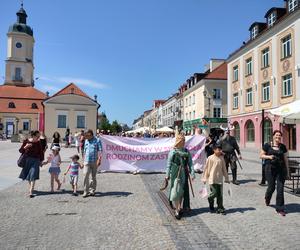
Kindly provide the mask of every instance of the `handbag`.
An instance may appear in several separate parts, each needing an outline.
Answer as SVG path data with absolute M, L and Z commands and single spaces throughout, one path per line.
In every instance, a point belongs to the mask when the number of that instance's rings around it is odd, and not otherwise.
M 170 195 L 170 200 L 173 201 L 179 200 L 183 195 L 184 191 L 183 187 L 184 183 L 183 183 L 181 178 L 179 177 L 182 167 L 183 166 L 180 166 L 176 179 L 174 180 L 174 184 L 171 190 Z
M 22 153 L 17 161 L 17 163 L 18 167 L 23 168 L 24 167 L 26 162 L 27 156 L 24 152 L 23 155 Z

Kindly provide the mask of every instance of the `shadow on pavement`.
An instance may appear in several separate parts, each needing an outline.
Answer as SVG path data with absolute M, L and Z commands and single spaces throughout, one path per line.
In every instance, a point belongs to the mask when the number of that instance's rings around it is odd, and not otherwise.
M 300 213 L 300 204 L 292 203 L 288 204 L 285 205 L 287 213 Z
M 239 182 L 241 185 L 253 182 L 257 182 L 257 180 L 251 179 L 246 179 L 242 180 L 239 180 Z
M 209 213 L 209 208 L 207 207 L 203 207 L 201 208 L 192 209 L 190 212 L 187 213 L 184 213 L 183 217 L 191 217 L 196 216 L 200 214 L 207 213 Z
M 74 193 L 70 190 L 66 190 L 62 189 L 62 190 L 52 192 L 48 191 L 37 191 L 39 190 L 34 191 L 34 195 L 38 196 L 49 195 L 70 194 Z
M 134 193 L 129 192 L 117 191 L 114 191 L 110 192 L 97 192 L 96 191 L 95 196 L 100 197 L 108 196 L 121 197 L 126 197 L 133 194 Z
M 253 211 L 257 209 L 253 207 L 247 207 L 245 208 L 231 208 L 226 210 L 226 214 L 237 213 L 243 213 L 247 211 Z

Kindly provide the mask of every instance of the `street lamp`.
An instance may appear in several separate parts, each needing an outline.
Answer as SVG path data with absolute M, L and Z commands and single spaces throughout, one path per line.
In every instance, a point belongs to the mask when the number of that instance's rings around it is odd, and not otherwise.
M 211 97 L 205 89 L 203 92 L 203 94 L 204 98 L 208 99 L 208 108 L 206 110 L 208 113 L 209 111 L 208 115 L 210 118 L 210 109 Z

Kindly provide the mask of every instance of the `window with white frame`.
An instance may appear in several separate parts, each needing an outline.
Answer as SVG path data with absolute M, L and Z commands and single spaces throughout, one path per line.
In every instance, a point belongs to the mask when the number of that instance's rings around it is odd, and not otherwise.
M 262 51 L 262 68 L 270 67 L 269 66 L 269 47 L 263 50 Z
M 192 119 L 191 114 L 191 112 L 189 112 L 189 120 L 191 120 Z
M 192 99 L 190 95 L 189 97 L 189 106 L 191 106 L 191 99 Z
M 274 10 L 267 18 L 268 27 L 272 27 L 276 21 L 276 13 Z
M 252 58 L 250 58 L 246 60 L 246 76 L 253 74 L 252 73 Z
M 193 111 L 193 119 L 195 119 L 195 111 Z
M 289 57 L 292 55 L 292 44 L 291 35 L 289 34 L 288 36 L 284 37 L 281 41 L 281 55 L 282 59 Z
M 29 131 L 29 121 L 23 121 L 23 131 Z
M 238 109 L 238 101 L 239 103 L 238 97 L 238 93 L 234 93 L 236 94 L 233 94 L 233 109 Z
M 258 26 L 254 26 L 251 31 L 251 39 L 255 39 L 257 37 L 258 33 Z
M 288 0 L 288 11 L 291 12 L 295 10 L 296 8 L 297 6 L 298 8 L 299 0 Z
M 186 113 L 186 120 L 188 120 L 188 113 Z
M 291 96 L 292 94 L 292 74 L 289 74 L 282 77 L 282 96 L 284 97 Z
M 253 105 L 253 90 L 254 89 L 250 88 L 246 90 L 246 105 L 249 106 Z
M 267 82 L 263 84 L 262 85 L 262 102 L 266 102 L 270 101 L 270 84 L 271 83 Z
M 77 128 L 85 128 L 85 116 L 83 115 L 77 115 Z
M 189 106 L 188 105 L 188 98 L 186 98 L 185 101 L 185 107 Z
M 66 128 L 67 126 L 66 122 L 67 120 L 67 116 L 62 114 L 59 114 L 58 117 L 58 123 L 57 128 Z
M 233 67 L 233 81 L 238 81 L 238 73 L 239 75 L 238 70 L 238 66 L 237 65 Z
M 221 118 L 221 107 L 214 107 L 213 112 L 213 117 L 216 118 Z
M 195 94 L 193 94 L 193 96 L 192 103 L 195 104 Z
M 213 89 L 213 99 L 221 99 L 222 98 L 221 89 Z

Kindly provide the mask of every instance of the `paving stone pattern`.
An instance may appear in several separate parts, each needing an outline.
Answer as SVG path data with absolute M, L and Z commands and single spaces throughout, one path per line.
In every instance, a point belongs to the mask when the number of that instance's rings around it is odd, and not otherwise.
M 97 175 L 98 185 L 96 197 L 89 197 L 85 199 L 80 196 L 76 197 L 71 196 L 71 188 L 67 181 L 63 186 L 64 191 L 59 191 L 54 194 L 49 193 L 50 180 L 47 167 L 42 169 L 41 178 L 37 183 L 37 196 L 31 200 L 27 196 L 28 187 L 26 182 L 21 182 L 0 191 L 0 249 L 170 249 L 300 249 L 299 227 L 300 223 L 300 212 L 299 197 L 285 193 L 288 214 L 285 218 L 277 215 L 273 207 L 266 207 L 263 200 L 265 187 L 260 187 L 257 181 L 260 177 L 260 165 L 252 161 L 242 161 L 244 169 L 239 171 L 238 177 L 241 182 L 241 186 L 232 186 L 233 198 L 227 195 L 228 184 L 224 184 L 224 205 L 227 210 L 227 216 L 208 213 L 208 207 L 207 200 L 200 198 L 199 191 L 202 186 L 199 174 L 194 182 L 195 198 L 191 198 L 192 212 L 179 221 L 175 220 L 158 195 L 158 191 L 164 177 L 164 174 L 149 174 L 139 175 L 108 173 Z M 62 149 L 63 170 L 67 167 L 68 157 L 74 153 L 75 149 Z M 82 190 L 82 172 L 80 172 L 80 190 Z M 274 196 L 271 205 L 276 201 Z M 19 169 L 15 167 L 17 176 Z M 249 155 L 249 159 L 254 158 Z

